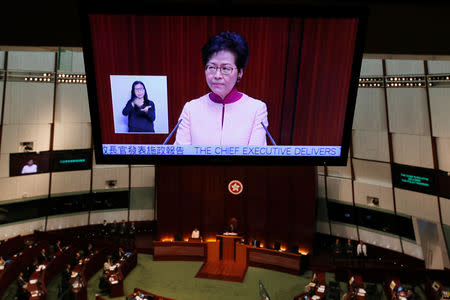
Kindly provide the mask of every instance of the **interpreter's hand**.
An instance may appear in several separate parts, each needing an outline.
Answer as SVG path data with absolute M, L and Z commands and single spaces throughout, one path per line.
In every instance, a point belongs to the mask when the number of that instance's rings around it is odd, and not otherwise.
M 151 107 L 152 106 L 146 106 L 145 108 L 141 109 L 141 111 L 147 113 L 148 111 Z

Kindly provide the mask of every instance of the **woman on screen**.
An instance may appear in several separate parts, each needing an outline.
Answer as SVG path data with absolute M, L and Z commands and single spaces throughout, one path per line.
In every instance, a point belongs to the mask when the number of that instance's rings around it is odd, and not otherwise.
M 147 92 L 144 84 L 140 81 L 135 81 L 132 85 L 131 92 L 131 96 L 122 112 L 123 116 L 128 116 L 128 132 L 145 132 L 152 133 L 154 132 L 155 108 L 154 102 L 148 99 Z
M 21 173 L 22 174 L 28 174 L 37 173 L 38 170 L 37 165 L 38 164 L 35 164 L 33 159 L 29 159 L 27 162 L 27 164 L 23 166 Z
M 239 34 L 226 31 L 213 36 L 202 48 L 202 57 L 205 68 L 205 74 L 206 82 L 211 92 L 199 98 L 186 103 L 179 118 L 181 122 L 177 130 L 175 144 L 180 145 L 266 145 L 266 133 L 261 123 L 268 127 L 267 110 L 266 104 L 260 100 L 254 99 L 237 90 L 236 85 L 243 77 L 243 71 L 248 61 L 249 53 L 247 41 Z

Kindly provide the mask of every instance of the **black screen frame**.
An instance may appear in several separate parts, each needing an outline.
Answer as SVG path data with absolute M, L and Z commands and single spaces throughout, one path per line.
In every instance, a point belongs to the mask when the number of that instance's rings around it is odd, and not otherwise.
M 159 4 L 149 5 L 126 3 L 128 4 L 96 3 L 89 2 L 82 0 L 79 4 L 81 30 L 90 110 L 96 163 L 101 164 L 213 164 L 221 165 L 226 164 L 257 165 L 311 165 L 320 166 L 327 165 L 342 166 L 346 165 L 350 145 L 359 78 L 365 41 L 369 11 L 367 6 L 309 6 L 293 4 L 269 4 L 247 5 L 224 3 L 209 5 L 189 4 L 165 5 Z M 102 149 L 102 139 L 97 102 L 97 87 L 94 69 L 93 51 L 89 23 L 89 14 L 116 14 L 194 16 L 211 15 L 212 11 L 216 16 L 293 17 L 355 17 L 359 19 L 358 23 L 348 97 L 341 146 L 341 155 L 337 157 L 326 157 L 312 156 L 308 157 L 252 156 L 202 156 L 186 155 L 182 156 L 170 155 L 104 155 Z

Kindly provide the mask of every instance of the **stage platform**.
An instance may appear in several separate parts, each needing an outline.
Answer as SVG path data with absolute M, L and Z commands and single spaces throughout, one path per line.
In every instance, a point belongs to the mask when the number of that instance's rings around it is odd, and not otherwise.
M 237 262 L 224 260 L 225 261 L 220 261 L 208 262 L 204 263 L 195 277 L 197 278 L 201 278 L 219 280 L 237 282 L 243 282 L 247 269 L 247 267 Z

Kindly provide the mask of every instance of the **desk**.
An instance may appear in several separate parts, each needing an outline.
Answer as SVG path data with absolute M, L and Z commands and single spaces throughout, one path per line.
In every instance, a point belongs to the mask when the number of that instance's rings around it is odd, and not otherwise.
M 18 274 L 23 267 L 22 268 L 21 259 L 22 253 L 19 254 L 10 258 L 11 262 L 8 263 L 3 270 L 0 270 L 0 300 L 2 297 L 3 293 L 12 282 L 16 279 Z
M 40 265 L 46 266 L 40 271 L 35 271 L 30 277 L 29 281 L 37 282 L 34 284 L 29 284 L 27 288 L 31 295 L 30 300 L 42 299 L 46 299 L 46 285 L 51 281 L 53 277 L 61 272 L 64 268 L 65 264 L 67 264 L 71 257 L 75 255 L 76 249 L 74 246 L 64 248 L 63 252 L 57 252 L 50 262 L 46 262 Z M 36 296 L 32 296 L 40 293 L 42 295 Z
M 300 260 L 303 255 L 245 245 L 233 242 L 231 246 L 235 249 L 232 260 L 230 252 L 224 256 L 230 260 L 246 266 L 255 266 L 288 273 L 298 275 L 300 270 Z M 210 262 L 220 260 L 220 241 L 195 243 L 185 242 L 170 242 L 154 241 L 154 261 L 167 260 L 172 260 L 205 261 Z M 238 236 L 233 236 L 229 241 L 237 240 Z
M 300 264 L 301 254 L 295 254 L 286 252 L 250 246 L 246 246 L 247 248 L 247 257 L 248 265 L 289 273 L 296 275 L 298 275 L 300 270 Z
M 32 295 L 28 298 L 31 300 L 45 300 L 46 298 L 46 292 L 47 294 L 45 283 L 45 270 L 50 263 L 46 262 L 40 265 L 39 264 L 39 269 L 33 272 L 34 273 L 30 275 L 29 281 L 27 287 L 27 291 Z
M 435 300 L 439 300 L 446 299 L 444 300 L 450 299 L 450 294 L 447 290 L 446 292 L 445 286 L 441 283 L 436 281 L 427 280 L 427 282 L 425 288 L 426 295 L 428 299 Z
M 22 236 L 18 235 L 18 236 L 12 238 L 0 244 L 0 255 L 2 255 L 5 260 L 10 258 L 13 254 L 20 252 L 25 246 L 24 239 Z
M 307 299 L 311 299 L 315 300 L 324 299 L 326 295 L 326 286 L 325 273 L 321 272 L 317 273 L 313 273 L 313 277 L 311 282 L 305 287 L 305 292 L 302 293 L 294 297 L 294 300 L 299 300 L 304 299 L 305 295 L 311 297 Z M 318 277 L 314 280 L 314 274 Z
M 357 274 L 350 274 L 349 276 L 350 278 L 348 284 L 348 292 L 345 298 L 345 300 L 354 299 L 360 300 L 364 300 L 365 298 L 366 292 L 364 289 L 364 283 L 361 276 Z
M 17 277 L 20 271 L 24 269 L 27 265 L 31 264 L 33 260 L 41 250 L 43 248 L 48 246 L 48 242 L 41 241 L 27 247 L 21 252 L 16 254 L 9 259 L 13 260 L 9 263 L 8 263 L 5 269 L 0 272 L 0 298 L 6 289 Z
M 102 268 L 107 254 L 106 248 L 102 248 L 97 253 L 89 255 L 84 261 L 84 265 L 77 265 L 73 268 L 72 272 L 72 276 L 69 281 L 72 286 L 72 292 L 76 300 L 87 300 L 87 282 L 98 270 Z
M 404 289 L 402 291 L 398 291 L 398 287 L 402 286 L 401 282 L 396 278 L 392 278 L 388 277 L 385 285 L 385 289 L 386 295 L 388 299 L 405 300 L 407 299 L 407 291 L 408 290 Z
M 206 242 L 193 242 L 173 241 L 167 242 L 157 241 L 153 241 L 154 249 L 154 254 L 153 258 L 155 261 L 174 260 L 198 261 L 202 261 L 206 259 Z
M 230 260 L 235 261 L 236 259 L 236 241 L 240 240 L 243 237 L 236 235 L 217 235 L 217 237 L 220 241 L 220 259 L 225 260 Z
M 147 296 L 152 296 L 154 300 L 174 300 L 176 299 L 161 296 L 151 293 L 142 289 L 136 288 L 135 287 L 133 294 L 128 295 L 126 298 L 127 299 L 134 300 L 133 296 L 137 295 L 135 294 L 141 295 L 143 294 Z
M 133 252 L 127 258 L 122 258 L 118 261 L 119 267 L 113 271 L 106 272 L 108 277 L 110 285 L 110 297 L 119 297 L 124 295 L 123 286 L 123 282 L 127 275 L 134 269 L 137 264 L 137 252 Z

